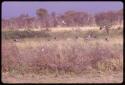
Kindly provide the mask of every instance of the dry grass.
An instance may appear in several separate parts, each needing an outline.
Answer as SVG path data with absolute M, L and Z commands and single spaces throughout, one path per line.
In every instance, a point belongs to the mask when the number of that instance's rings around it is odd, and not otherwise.
M 71 31 L 74 27 L 56 27 L 56 28 L 51 27 L 51 28 L 48 29 L 52 32 L 62 32 L 62 31 Z M 82 30 L 82 31 L 88 31 L 88 30 L 99 30 L 99 26 L 96 26 L 96 25 L 95 26 L 84 26 L 84 27 L 79 27 L 80 30 Z M 117 29 L 118 27 L 122 27 L 123 28 L 123 25 L 118 24 L 111 27 L 111 29 Z M 44 28 L 40 29 L 40 28 L 32 28 L 32 29 L 30 29 L 31 31 L 42 31 L 42 30 L 45 30 Z M 26 28 L 19 28 L 18 31 L 24 31 L 27 30 Z M 8 31 L 9 29 L 2 29 L 3 31 Z M 77 28 L 75 28 L 76 30 Z M 29 29 L 28 30 L 29 30 Z
M 120 31 L 114 30 L 109 37 L 109 41 L 105 41 L 105 37 L 108 37 L 104 34 L 106 33 L 95 31 L 94 32 L 97 37 L 98 38 L 87 40 L 83 37 L 91 31 L 82 31 L 84 32 L 79 31 L 75 32 L 71 31 L 53 32 L 48 32 L 49 36 L 49 37 L 44 36 L 44 34 L 41 35 L 39 31 L 39 33 L 40 37 L 34 37 L 37 33 L 32 33 L 22 38 L 19 38 L 20 42 L 15 42 L 11 36 L 16 37 L 13 35 L 19 35 L 18 33 L 11 31 L 10 34 L 6 33 L 2 37 L 2 73 L 6 73 L 7 72 L 17 74 L 26 74 L 28 73 L 41 75 L 42 74 L 55 74 L 55 76 L 59 75 L 70 74 L 70 75 L 75 74 L 79 75 L 84 74 L 94 74 L 99 72 L 100 73 L 114 73 L 114 72 L 118 73 L 122 73 L 123 69 L 123 41 L 122 32 Z M 27 34 L 23 30 L 20 34 L 22 33 Z M 76 40 L 75 36 L 79 36 Z M 6 36 L 10 38 L 3 38 L 4 37 L 5 37 Z M 33 37 L 31 37 L 32 34 Z M 56 39 L 53 38 L 56 37 Z
M 29 71 L 39 73 L 46 69 L 47 71 L 54 72 L 61 71 L 68 72 L 72 72 L 79 73 L 83 72 L 87 70 L 89 71 L 90 69 L 92 70 L 94 69 L 100 71 L 118 71 L 122 70 L 122 54 L 123 54 L 122 50 L 122 45 L 117 45 L 117 43 L 111 45 L 105 43 L 91 42 L 83 42 L 80 40 L 75 41 L 74 43 L 74 40 L 61 41 L 63 40 L 55 41 L 51 41 L 49 42 L 40 40 L 39 42 L 33 41 L 12 43 L 8 44 L 4 42 L 2 46 L 3 46 L 3 55 L 1 56 L 5 56 L 2 61 L 3 61 L 3 71 L 6 71 L 5 68 L 10 68 L 10 70 L 12 66 L 8 67 L 6 65 L 18 65 L 18 59 L 15 57 L 20 58 L 21 64 L 19 68 L 24 70 L 23 73 Z M 13 63 L 11 64 L 9 64 L 11 57 Z M 14 68 L 15 70 L 19 70 L 18 68 Z M 13 54 L 13 53 L 17 53 L 18 54 Z M 12 52 L 7 52 L 10 51 Z M 7 55 L 8 53 L 8 57 Z

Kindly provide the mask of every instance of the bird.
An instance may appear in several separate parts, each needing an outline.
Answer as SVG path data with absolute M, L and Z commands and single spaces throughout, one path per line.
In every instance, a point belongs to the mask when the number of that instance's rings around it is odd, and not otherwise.
M 56 40 L 56 37 L 53 38 Z
M 19 40 L 17 39 L 15 39 L 12 41 L 19 42 Z
M 120 27 L 116 28 L 119 30 L 122 28 Z
M 106 41 L 109 41 L 108 38 L 105 38 Z
M 77 39 L 78 39 L 78 36 L 74 37 Z

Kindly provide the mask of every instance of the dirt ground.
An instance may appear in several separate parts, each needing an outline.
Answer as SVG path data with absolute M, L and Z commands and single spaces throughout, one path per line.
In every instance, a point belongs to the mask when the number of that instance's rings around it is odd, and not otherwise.
M 72 75 L 66 74 L 68 75 L 40 75 L 32 74 L 18 75 L 20 74 L 14 75 L 16 74 L 12 75 L 14 74 L 4 73 L 2 75 L 2 82 L 5 83 L 122 83 L 123 79 L 123 73 L 119 72 L 120 73 L 114 73 L 100 74 L 101 73 L 92 74 Z

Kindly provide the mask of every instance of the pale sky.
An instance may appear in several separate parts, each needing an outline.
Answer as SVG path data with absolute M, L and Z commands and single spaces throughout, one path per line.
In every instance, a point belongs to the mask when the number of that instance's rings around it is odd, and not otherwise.
M 36 16 L 36 9 L 40 8 L 44 8 L 48 10 L 49 12 L 53 12 L 53 11 L 57 13 L 61 13 L 60 14 L 68 10 L 84 11 L 92 14 L 100 12 L 114 10 L 118 10 L 123 8 L 123 3 L 119 1 L 68 1 L 70 2 L 66 1 L 38 1 L 40 2 L 36 1 L 37 2 L 33 1 L 26 1 L 28 2 L 24 1 L 4 1 L 2 4 L 2 18 L 8 18 L 18 16 L 21 14 L 25 14 L 25 13 L 30 15 L 31 16 Z

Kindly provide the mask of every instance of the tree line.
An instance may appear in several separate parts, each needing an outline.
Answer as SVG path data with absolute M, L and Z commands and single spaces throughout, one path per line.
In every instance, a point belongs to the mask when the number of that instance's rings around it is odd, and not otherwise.
M 24 28 L 26 29 L 39 28 L 41 29 L 46 28 L 44 29 L 49 30 L 49 28 L 54 27 L 59 27 L 57 26 L 66 27 L 73 27 L 80 26 L 78 27 L 85 26 L 110 26 L 118 24 L 123 24 L 123 9 L 122 9 L 115 11 L 110 11 L 98 13 L 93 15 L 86 12 L 80 11 L 69 10 L 61 14 L 57 14 L 56 12 L 49 13 L 46 9 L 42 8 L 40 8 L 36 10 L 36 15 L 37 15 L 36 17 L 32 17 L 27 14 L 21 14 L 20 16 L 11 18 L 9 19 L 2 19 L 2 28 L 5 29 L 15 29 Z

